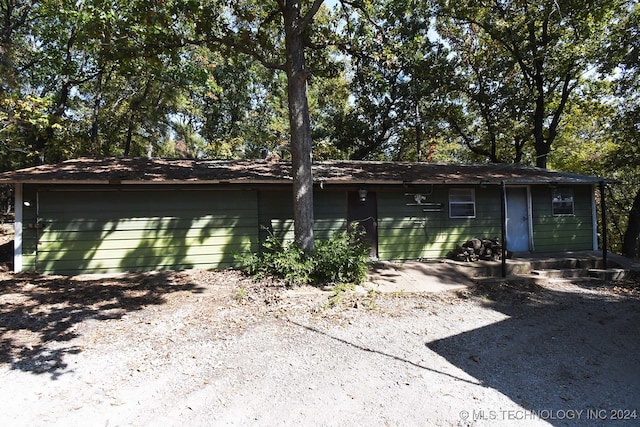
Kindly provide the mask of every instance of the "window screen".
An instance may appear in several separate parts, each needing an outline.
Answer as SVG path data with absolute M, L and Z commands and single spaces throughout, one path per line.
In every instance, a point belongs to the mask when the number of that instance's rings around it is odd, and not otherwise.
M 574 195 L 572 189 L 562 188 L 557 188 L 553 190 L 552 205 L 552 211 L 553 215 L 574 215 Z
M 449 189 L 449 210 L 451 218 L 475 218 L 476 214 L 475 205 L 475 191 L 472 189 Z

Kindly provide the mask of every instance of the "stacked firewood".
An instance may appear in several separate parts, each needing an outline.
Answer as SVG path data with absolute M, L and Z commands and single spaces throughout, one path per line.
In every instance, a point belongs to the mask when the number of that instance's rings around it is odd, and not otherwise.
M 496 238 L 473 238 L 460 245 L 457 245 L 451 254 L 451 258 L 460 261 L 471 262 L 481 260 L 489 260 L 496 261 L 501 260 L 502 252 L 502 247 L 500 239 Z

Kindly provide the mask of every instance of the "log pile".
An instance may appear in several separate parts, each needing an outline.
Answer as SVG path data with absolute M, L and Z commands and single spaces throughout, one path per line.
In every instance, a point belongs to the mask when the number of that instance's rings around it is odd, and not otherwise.
M 473 238 L 460 245 L 457 245 L 450 257 L 458 261 L 471 262 L 482 260 L 498 261 L 501 260 L 502 252 L 502 247 L 500 239 L 496 238 Z

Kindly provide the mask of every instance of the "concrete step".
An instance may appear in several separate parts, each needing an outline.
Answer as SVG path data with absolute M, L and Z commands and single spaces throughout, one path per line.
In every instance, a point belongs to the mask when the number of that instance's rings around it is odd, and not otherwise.
M 581 283 L 586 284 L 601 283 L 605 283 L 601 279 L 593 277 L 575 277 L 571 278 L 564 278 L 542 279 L 539 280 L 546 280 L 546 283 L 551 284 L 576 284 Z
M 533 270 L 565 269 L 580 269 L 599 268 L 603 268 L 603 262 L 601 258 L 567 258 L 563 259 L 549 259 L 531 260 L 531 266 Z M 608 264 L 614 264 L 612 261 Z M 615 265 L 610 265 L 608 266 L 612 267 Z
M 588 269 L 578 268 L 557 268 L 553 269 L 538 269 L 531 271 L 531 274 L 537 276 L 551 279 L 552 278 L 573 278 L 588 277 L 589 273 Z
M 502 271 L 502 265 L 500 261 L 482 261 L 472 262 L 450 261 L 448 259 L 447 263 L 456 265 L 458 270 L 471 278 L 478 278 L 501 277 Z M 531 265 L 527 262 L 509 260 L 505 266 L 507 276 L 527 274 L 531 272 Z
M 588 273 L 589 277 L 597 278 L 605 281 L 620 280 L 627 278 L 628 272 L 624 269 L 616 269 L 616 268 L 604 270 L 605 269 L 590 268 L 592 269 L 588 269 Z

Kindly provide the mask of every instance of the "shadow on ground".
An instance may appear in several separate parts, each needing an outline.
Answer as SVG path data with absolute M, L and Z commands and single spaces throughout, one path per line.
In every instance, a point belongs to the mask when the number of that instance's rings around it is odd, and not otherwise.
M 401 264 L 387 261 L 380 261 L 372 264 L 367 278 L 369 283 L 382 292 L 394 292 L 398 291 L 415 292 L 437 292 L 445 290 L 456 290 L 471 286 L 473 282 L 466 273 L 462 271 L 455 265 L 449 263 L 435 262 L 406 261 Z
M 546 421 L 554 425 L 566 425 L 588 422 L 609 424 L 616 415 L 629 415 L 629 424 L 636 424 L 640 418 L 640 309 L 640 298 L 637 293 L 625 296 L 611 292 L 589 292 L 589 288 L 578 292 L 542 287 L 531 284 L 513 284 L 509 282 L 477 290 L 475 297 L 485 298 L 486 304 L 511 317 L 507 320 L 425 344 L 429 348 L 489 387 L 499 391 L 524 408 L 547 416 Z M 580 419 L 568 420 L 564 411 L 582 411 Z M 480 408 L 481 402 L 475 402 L 479 410 L 499 410 L 499 408 Z
M 181 291 L 202 292 L 202 288 L 198 287 L 179 274 L 167 272 L 149 274 L 133 274 L 116 278 L 90 278 L 59 276 L 45 276 L 33 274 L 3 274 L 0 279 L 0 364 L 8 364 L 10 368 L 38 374 L 49 373 L 54 379 L 65 372 L 67 366 L 65 355 L 81 353 L 82 348 L 68 344 L 78 335 L 75 331 L 78 324 L 91 319 L 101 321 L 120 318 L 128 312 L 139 310 L 147 306 L 164 304 L 166 293 Z
M 13 240 L 11 240 L 4 243 L 0 243 L 0 271 L 8 271 L 13 269 L 13 251 L 14 247 Z M 2 235 L 0 235 L 0 238 L 2 238 Z

